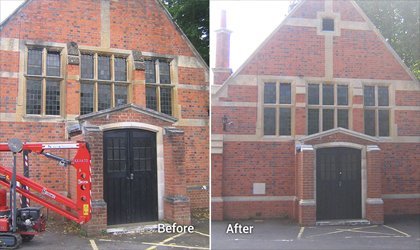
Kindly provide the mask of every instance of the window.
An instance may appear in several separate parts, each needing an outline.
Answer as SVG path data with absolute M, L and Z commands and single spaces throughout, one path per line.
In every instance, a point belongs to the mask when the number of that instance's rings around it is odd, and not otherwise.
M 291 135 L 291 121 L 292 117 L 291 106 L 292 102 L 291 87 L 291 83 L 269 82 L 264 83 L 264 105 L 263 109 L 264 117 L 264 135 L 268 135 L 283 136 Z
M 389 136 L 390 124 L 389 94 L 388 87 L 384 86 L 364 86 L 364 126 L 365 134 L 373 136 Z
M 322 30 L 325 31 L 334 31 L 334 19 L 330 18 L 323 18 L 322 21 Z
M 86 52 L 81 54 L 81 80 L 80 103 L 80 114 L 82 115 L 102 110 L 121 105 L 127 104 L 128 94 L 127 60 L 126 57 L 118 55 L 102 55 L 102 54 Z
M 52 48 L 28 48 L 26 72 L 26 114 L 35 115 L 60 115 L 61 111 L 61 84 L 62 80 L 61 73 L 61 60 L 60 51 Z
M 149 59 L 145 61 L 146 97 L 146 107 L 172 116 L 172 99 L 173 85 L 171 84 L 170 69 L 170 62 L 164 59 Z
M 309 135 L 320 132 L 320 128 L 324 131 L 338 127 L 349 128 L 349 117 L 348 119 L 349 110 L 348 85 L 332 84 L 328 84 L 324 83 L 322 84 L 308 84 L 308 99 L 307 126 Z

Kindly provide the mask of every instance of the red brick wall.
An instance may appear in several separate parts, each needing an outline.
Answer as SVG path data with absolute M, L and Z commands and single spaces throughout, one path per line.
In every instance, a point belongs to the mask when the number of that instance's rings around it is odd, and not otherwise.
M 395 99 L 396 105 L 401 106 L 420 106 L 420 91 L 407 91 L 397 90 L 395 93 Z
M 334 54 L 333 58 L 334 64 L 334 77 L 339 78 L 350 78 L 373 79 L 390 79 L 411 80 L 411 78 L 387 48 L 384 43 L 382 43 L 373 31 L 351 30 L 341 29 L 341 36 L 334 36 Z
M 294 165 L 294 142 L 224 142 L 224 148 L 223 171 L 223 196 L 251 196 L 253 191 L 253 183 L 266 183 L 266 195 L 271 196 L 285 196 L 294 195 L 294 180 L 295 176 Z
M 17 99 L 18 87 L 18 79 L 16 78 L 1 78 L 0 76 L 0 113 L 14 113 L 16 110 Z
M 256 107 L 228 107 L 212 106 L 212 133 L 217 134 L 222 134 L 220 133 L 229 134 L 250 134 L 254 135 L 256 131 L 257 111 Z M 226 131 L 223 131 L 223 124 L 222 120 L 225 115 L 227 116 L 229 122 L 233 123 L 226 125 Z
M 397 110 L 396 110 L 395 113 L 395 122 L 397 125 L 398 131 L 398 135 L 401 136 L 420 136 L 420 125 L 419 127 L 420 119 L 420 111 Z
M 316 28 L 306 27 L 282 26 L 277 32 L 250 61 L 239 73 L 245 75 L 262 75 L 309 76 L 323 77 L 325 69 L 324 64 L 324 36 L 316 36 Z
M 228 91 L 228 97 L 220 97 L 219 99 L 220 101 L 231 102 L 257 102 L 258 100 L 258 87 L 256 86 L 236 85 L 229 85 L 228 87 L 227 85 Z
M 86 45 L 96 46 L 100 46 L 101 19 L 100 10 L 100 1 L 77 0 L 67 1 L 45 0 L 36 0 L 31 2 L 21 10 L 19 14 L 12 17 L 4 27 L 1 34 L 2 37 L 36 40 L 55 42 L 61 42 L 65 43 L 71 41 Z
M 224 215 L 226 219 L 253 219 L 284 218 L 293 218 L 293 201 L 250 201 L 248 202 L 224 202 Z
M 341 20 L 346 21 L 350 21 L 363 22 L 364 20 L 361 15 L 360 15 L 349 1 L 345 0 L 337 0 L 333 1 L 333 11 L 336 12 L 340 12 Z
M 292 17 L 297 18 L 310 18 L 312 19 L 317 17 L 317 12 L 321 12 L 324 11 L 324 2 L 322 1 L 306 1 L 300 8 L 296 10 L 292 16 Z

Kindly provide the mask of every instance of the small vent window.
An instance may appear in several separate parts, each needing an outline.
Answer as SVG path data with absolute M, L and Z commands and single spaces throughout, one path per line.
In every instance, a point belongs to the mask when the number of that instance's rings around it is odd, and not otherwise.
M 322 30 L 325 31 L 334 31 L 334 19 L 328 18 L 324 18 L 322 21 Z

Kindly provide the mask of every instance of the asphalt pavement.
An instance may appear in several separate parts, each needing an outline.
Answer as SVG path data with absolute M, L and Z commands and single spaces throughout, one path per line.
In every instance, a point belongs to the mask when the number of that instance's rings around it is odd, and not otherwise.
M 398 250 L 420 250 L 420 216 L 404 217 L 390 218 L 386 220 L 384 225 L 321 226 L 305 227 L 301 227 L 294 222 L 289 220 L 260 220 L 234 221 L 212 222 L 212 249 L 293 249 L 297 250 L 304 249 L 322 249 L 327 250 L 331 249 L 338 250 L 356 249 L 373 250 L 381 249 Z M 253 234 L 242 234 L 226 233 L 229 224 L 235 225 L 235 223 L 254 226 Z

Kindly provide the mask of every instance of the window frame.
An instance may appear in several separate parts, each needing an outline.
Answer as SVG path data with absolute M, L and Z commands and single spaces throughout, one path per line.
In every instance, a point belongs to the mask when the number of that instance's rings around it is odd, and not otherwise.
M 390 85 L 374 84 L 363 84 L 363 89 L 362 87 L 363 95 L 363 133 L 369 136 L 387 138 L 387 137 L 391 137 L 392 125 L 392 121 L 391 123 L 392 117 L 391 96 Z M 374 135 L 370 135 L 366 133 L 365 120 L 365 111 L 368 110 L 374 111 L 374 125 L 375 133 Z M 383 110 L 388 111 L 388 135 L 382 136 L 384 135 L 380 135 L 379 116 L 379 111 L 385 111 Z M 370 106 L 366 106 L 365 103 L 365 87 L 373 87 L 374 89 L 374 105 Z M 387 88 L 388 100 L 388 104 L 387 106 L 383 106 L 379 105 L 379 88 L 381 88 L 383 87 Z
M 64 85 L 63 87 L 64 74 L 63 69 L 64 63 L 63 48 L 59 47 L 40 45 L 27 45 L 25 49 L 24 65 L 25 69 L 24 74 L 25 81 L 24 82 L 25 86 L 24 97 L 25 103 L 24 112 L 25 116 L 30 117 L 62 117 L 64 114 Z M 34 80 L 41 81 L 41 91 L 40 110 L 40 114 L 31 114 L 27 112 L 27 89 L 29 80 Z M 59 114 L 47 114 L 47 81 L 58 82 L 59 88 Z M 41 74 L 39 75 L 28 74 L 29 58 L 29 50 L 41 50 Z M 52 55 L 53 54 L 59 54 L 59 76 L 47 75 L 48 70 L 47 67 L 47 58 L 50 51 Z
M 174 116 L 174 93 L 175 85 L 173 81 L 173 58 L 151 57 L 145 57 L 144 60 L 146 65 L 146 61 L 150 61 L 154 62 L 155 78 L 155 83 L 147 82 L 146 69 L 145 72 L 145 85 L 146 91 L 145 90 L 146 105 L 147 108 L 147 88 L 149 87 L 155 88 L 156 105 L 156 109 L 155 111 L 163 113 L 162 111 L 161 88 L 167 88 L 171 90 L 170 98 L 171 108 L 171 114 L 164 113 L 168 115 Z M 160 83 L 160 62 L 164 62 L 168 63 L 169 69 L 169 83 Z
M 286 138 L 294 136 L 295 132 L 294 125 L 293 127 L 294 121 L 295 107 L 294 102 L 295 104 L 295 92 L 294 87 L 291 81 L 266 79 L 268 80 L 262 81 L 261 102 L 262 106 L 261 111 L 261 136 L 268 138 Z M 275 115 L 274 119 L 275 123 L 275 134 L 271 135 L 266 135 L 264 130 L 265 120 L 265 108 L 275 108 Z M 281 109 L 285 109 L 285 108 L 290 110 L 290 134 L 286 135 L 280 133 L 280 115 Z M 270 83 L 275 84 L 275 103 L 265 103 L 265 95 L 264 97 L 265 89 L 265 85 Z M 281 103 L 280 100 L 281 99 L 280 86 L 282 84 L 288 84 L 290 87 L 290 103 Z
M 127 89 L 127 95 L 126 104 L 130 102 L 131 98 L 131 94 L 130 88 L 131 84 L 129 70 L 129 54 L 115 53 L 110 53 L 98 51 L 84 50 L 80 50 L 81 59 L 79 69 L 80 80 L 80 84 L 93 84 L 93 109 L 92 113 L 100 111 L 99 108 L 99 85 L 111 85 L 111 93 L 110 108 L 117 107 L 116 103 L 117 101 L 115 97 L 115 86 L 125 86 Z M 105 56 L 110 57 L 110 79 L 108 80 L 99 79 L 99 73 L 98 58 L 101 56 Z M 82 55 L 93 55 L 93 78 L 82 78 Z M 126 81 L 115 80 L 116 71 L 115 73 L 115 58 L 124 58 L 126 62 Z M 79 113 L 82 115 L 90 113 L 82 113 L 82 92 L 80 89 L 80 104 Z
M 333 125 L 332 129 L 338 128 L 338 116 L 339 110 L 347 110 L 347 129 L 352 129 L 352 125 L 351 121 L 352 115 L 351 109 L 352 105 L 350 95 L 350 83 L 334 82 L 308 82 L 306 85 L 306 131 L 306 135 L 309 135 L 319 133 L 325 131 L 323 122 L 324 114 L 324 110 L 333 110 Z M 318 132 L 313 133 L 309 134 L 309 110 L 318 110 Z M 323 85 L 333 85 L 333 104 L 324 105 L 323 94 Z M 318 85 L 318 104 L 309 104 L 309 85 L 313 84 Z M 338 86 L 347 86 L 347 105 L 338 104 Z

